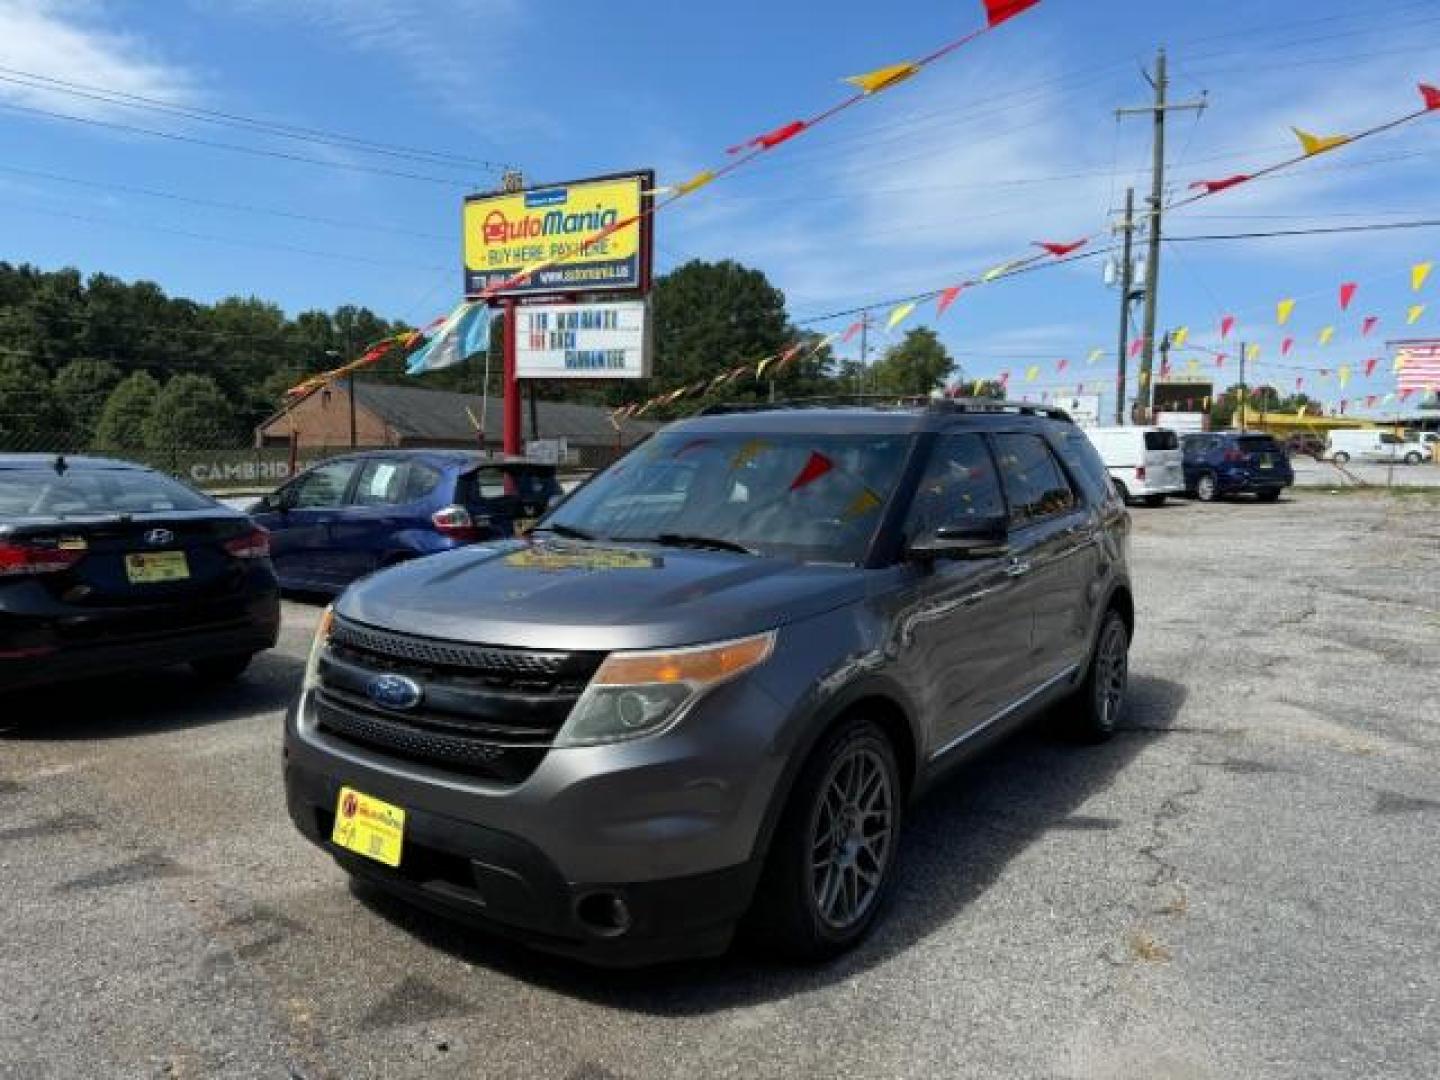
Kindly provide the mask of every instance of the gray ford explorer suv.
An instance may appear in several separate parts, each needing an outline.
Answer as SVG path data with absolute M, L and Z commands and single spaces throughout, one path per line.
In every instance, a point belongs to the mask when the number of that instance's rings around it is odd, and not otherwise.
M 793 956 L 820 959 L 856 944 L 872 926 L 896 871 L 895 856 L 907 807 L 947 769 L 1041 710 L 1058 704 L 1082 738 L 1108 737 L 1124 704 L 1134 609 L 1127 567 L 1129 518 L 1091 444 L 1063 412 L 1025 405 L 960 401 L 888 407 L 805 405 L 714 413 L 671 425 L 578 489 L 543 519 L 528 538 L 471 546 L 386 571 L 353 585 L 323 617 L 284 741 L 288 807 L 296 826 L 351 873 L 420 904 L 594 963 L 631 964 L 724 951 L 738 925 Z

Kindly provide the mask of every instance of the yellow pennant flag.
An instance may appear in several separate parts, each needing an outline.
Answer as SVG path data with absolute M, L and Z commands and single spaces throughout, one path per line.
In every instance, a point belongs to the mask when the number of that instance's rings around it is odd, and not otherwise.
M 1406 362 L 1406 354 L 1402 352 L 1397 355 L 1392 366 L 1393 373 L 1398 374 L 1404 370 Z
M 1139 373 L 1138 382 L 1139 386 L 1143 389 L 1150 379 L 1150 373 L 1142 369 Z
M 1333 338 L 1335 331 L 1334 326 L 1327 326 L 1321 330 L 1319 337 L 1319 344 L 1322 346 L 1328 345 Z
M 984 386 L 984 380 L 977 378 L 974 382 L 972 390 L 972 396 L 977 398 L 980 396 Z
M 1246 359 L 1253 362 L 1258 359 L 1261 353 L 1261 346 L 1258 344 L 1250 344 L 1247 349 Z
M 853 499 L 844 512 L 845 519 L 852 519 L 862 517 L 881 505 L 882 501 L 878 494 L 866 487 Z
M 988 283 L 1002 276 L 1010 271 L 1019 264 L 1013 261 L 998 265 L 988 270 L 983 274 L 981 279 L 982 283 Z
M 1039 365 L 1032 365 L 1027 370 L 1025 376 L 1025 382 L 1033 382 L 1038 377 L 1039 369 Z
M 916 302 L 907 302 L 896 307 L 890 314 L 887 324 L 887 330 L 892 330 L 912 314 L 916 307 Z
M 1340 387 L 1344 389 L 1348 383 L 1351 373 L 1351 369 L 1349 365 L 1342 365 L 1338 370 L 1338 379 Z
M 1411 278 L 1412 290 L 1418 292 L 1423 288 L 1433 268 L 1433 263 L 1428 261 L 1419 263 L 1412 267 Z
M 1208 396 L 1202 399 L 1202 411 L 1207 412 L 1210 410 L 1211 402 L 1211 398 Z
M 674 186 L 673 192 L 676 197 L 686 196 L 716 180 L 716 173 L 712 170 L 706 170 L 697 174 L 688 180 Z
M 1279 325 L 1283 326 L 1287 324 L 1290 319 L 1296 304 L 1295 299 L 1284 299 L 1277 303 L 1277 320 Z
M 1088 364 L 1094 364 L 1105 355 L 1105 349 L 1097 348 L 1090 353 L 1088 359 Z
M 1350 136 L 1318 136 L 1300 129 L 1291 127 L 1302 146 L 1305 155 L 1312 156 L 1332 150 L 1351 141 Z
M 1189 330 L 1188 326 L 1181 326 L 1172 332 L 1171 337 L 1172 348 L 1183 348 L 1188 340 Z
M 1407 324 L 1410 325 L 1417 323 L 1426 310 L 1426 305 L 1420 304 L 1410 307 L 1407 316 Z
M 894 86 L 921 71 L 919 64 L 905 62 L 880 68 L 858 75 L 847 77 L 844 81 L 855 86 L 865 94 L 869 95 Z

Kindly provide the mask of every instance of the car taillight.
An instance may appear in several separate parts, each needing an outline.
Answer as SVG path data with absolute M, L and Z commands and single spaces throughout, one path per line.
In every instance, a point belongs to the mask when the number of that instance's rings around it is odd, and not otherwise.
M 1135 469 L 1135 479 L 1138 481 L 1146 481 L 1146 466 L 1140 466 Z
M 234 557 L 244 559 L 269 557 L 270 553 L 270 533 L 262 527 L 256 526 L 248 532 L 225 542 L 224 547 L 227 552 Z
M 471 541 L 479 538 L 488 521 L 484 518 L 477 520 L 464 506 L 450 505 L 435 512 L 432 516 L 432 523 L 438 532 L 445 537 L 459 541 Z
M 1246 455 L 1241 451 L 1235 449 L 1225 450 L 1222 460 L 1227 463 L 1243 463 L 1246 459 Z
M 0 576 L 12 576 L 53 573 L 65 570 L 77 563 L 86 555 L 84 548 L 65 548 L 40 546 L 14 541 L 0 541 Z

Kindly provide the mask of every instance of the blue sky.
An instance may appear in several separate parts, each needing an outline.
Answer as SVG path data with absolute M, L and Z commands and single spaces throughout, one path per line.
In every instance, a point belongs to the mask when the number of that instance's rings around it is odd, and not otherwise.
M 238 293 L 273 299 L 291 311 L 354 302 L 421 323 L 459 299 L 459 198 L 496 180 L 483 161 L 513 162 L 541 182 L 646 165 L 675 181 L 723 158 L 723 147 L 839 100 L 842 76 L 918 55 L 982 21 L 979 0 L 681 3 L 463 0 L 0 0 L 0 197 L 0 259 L 156 280 L 172 293 L 207 300 Z M 910 81 L 781 148 L 660 218 L 656 240 L 661 269 L 693 256 L 738 259 L 768 272 L 798 320 L 946 284 L 1023 253 L 1030 240 L 1069 240 L 1101 228 L 1129 185 L 1148 188 L 1149 127 L 1143 118 L 1116 124 L 1114 107 L 1148 100 L 1140 69 L 1166 43 L 1178 98 L 1209 94 L 1204 117 L 1174 116 L 1169 153 L 1173 185 L 1246 171 L 1290 152 L 1289 123 L 1327 134 L 1352 130 L 1416 107 L 1416 81 L 1440 82 L 1440 7 L 1432 0 L 1396 0 L 1383 15 L 1350 0 L 1278 0 L 1262 5 L 1044 0 L 1038 8 Z M 1262 344 L 1261 378 L 1351 400 L 1393 388 L 1387 360 L 1368 381 L 1358 371 L 1389 337 L 1440 333 L 1440 273 L 1419 298 L 1409 292 L 1409 266 L 1440 255 L 1440 230 L 1418 230 L 1168 247 L 1161 323 L 1191 326 L 1194 343 L 1214 345 L 1221 313 L 1237 314 L 1243 335 Z M 1092 348 L 1114 349 L 1118 306 L 1094 259 L 968 293 L 937 326 L 971 378 L 1009 369 L 1021 390 L 1109 383 L 1113 360 L 1086 365 Z M 1435 218 L 1440 117 L 1427 120 L 1173 215 L 1172 236 Z M 441 153 L 445 160 L 405 159 L 206 124 L 42 88 L 14 71 Z M 36 109 L 318 159 L 319 164 L 252 155 L 42 115 Z M 1345 393 L 1313 372 L 1349 363 L 1357 372 Z M 1334 298 L 1342 280 L 1361 284 L 1354 308 L 1342 315 Z M 1275 327 L 1274 302 L 1298 299 L 1291 327 Z M 1417 326 L 1402 325 L 1409 304 L 1431 302 Z M 1284 335 L 1299 342 L 1283 368 L 1275 365 Z M 1359 321 L 1378 314 L 1382 330 L 1362 341 Z M 1321 326 L 1338 327 L 1329 349 L 1314 345 Z M 1042 369 L 1033 387 L 1019 383 L 1030 364 Z M 367 169 L 410 171 L 427 179 L 380 175 Z M 907 326 L 935 321 L 925 305 Z

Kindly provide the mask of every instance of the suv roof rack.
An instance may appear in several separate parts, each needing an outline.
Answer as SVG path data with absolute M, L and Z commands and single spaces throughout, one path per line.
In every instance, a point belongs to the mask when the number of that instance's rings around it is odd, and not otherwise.
M 1069 414 L 1062 409 L 1032 403 L 984 398 L 932 398 L 927 395 L 896 395 L 854 394 L 781 399 L 771 402 L 742 402 L 711 405 L 698 414 L 704 416 L 797 409 L 860 408 L 923 411 L 938 413 L 980 414 L 1010 413 L 1073 422 Z

